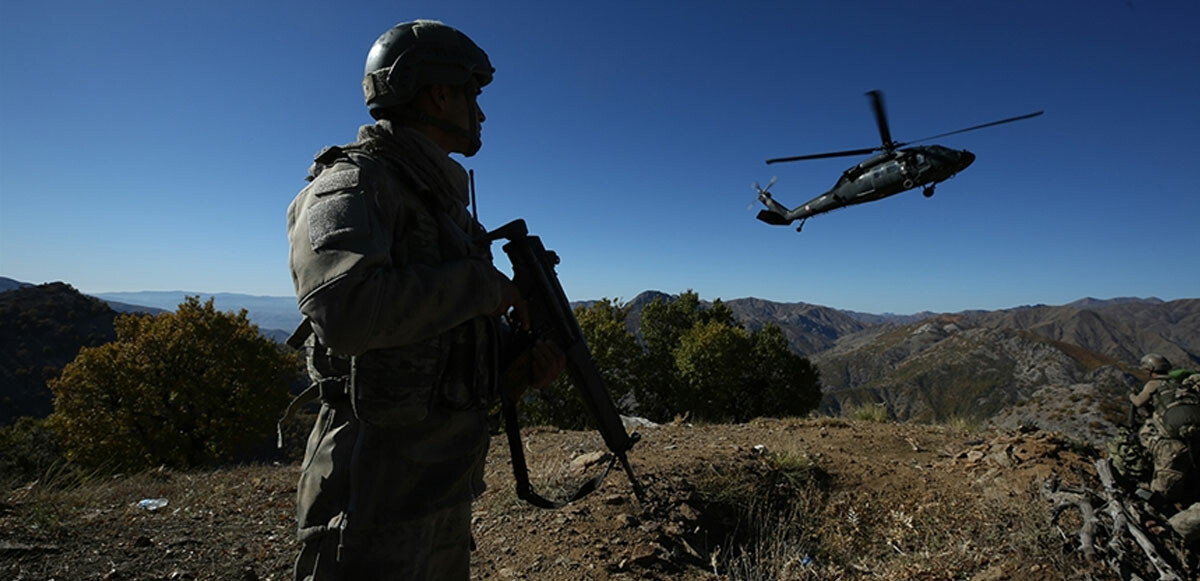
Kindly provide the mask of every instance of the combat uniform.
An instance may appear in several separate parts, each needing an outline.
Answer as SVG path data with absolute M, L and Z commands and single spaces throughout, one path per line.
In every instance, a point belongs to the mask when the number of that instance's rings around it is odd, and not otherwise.
M 1175 391 L 1179 386 L 1172 380 L 1160 377 L 1152 377 L 1138 394 L 1131 395 L 1130 399 L 1136 407 L 1151 405 L 1154 410 L 1139 431 L 1139 439 L 1152 458 L 1154 469 L 1149 489 L 1171 500 L 1180 500 L 1196 495 L 1190 484 L 1194 470 L 1191 447 L 1197 444 L 1189 440 L 1196 440 L 1196 434 L 1190 430 L 1183 437 L 1173 437 L 1164 417 L 1164 411 L 1170 407 L 1168 403 L 1159 399 L 1173 399 Z
M 494 268 L 487 246 L 474 243 L 484 229 L 467 213 L 467 173 L 423 133 L 383 120 L 360 129 L 356 143 L 324 150 L 310 168 L 310 183 L 288 207 L 290 264 L 300 309 L 313 332 L 306 341 L 310 374 L 324 402 L 308 442 L 298 493 L 299 538 L 303 546 L 296 567 L 296 579 L 466 579 L 468 574 L 470 501 L 483 491 L 482 471 L 488 444 L 486 405 L 495 392 L 498 347 L 496 319 L 488 315 L 499 308 L 505 276 Z

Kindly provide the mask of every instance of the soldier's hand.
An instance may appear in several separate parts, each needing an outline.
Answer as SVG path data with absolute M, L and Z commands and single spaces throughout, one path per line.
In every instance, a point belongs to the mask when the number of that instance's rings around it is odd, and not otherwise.
M 561 375 L 566 365 L 566 356 L 556 344 L 548 341 L 538 341 L 531 350 L 533 360 L 532 362 L 530 387 L 539 389 L 551 383 Z
M 566 355 L 552 342 L 539 340 L 529 349 L 518 356 L 505 372 L 502 378 L 502 388 L 508 397 L 515 400 L 528 388 L 540 389 L 553 381 L 561 375 L 566 365 Z
M 493 316 L 503 316 L 512 311 L 512 320 L 516 322 L 522 329 L 530 329 L 530 323 L 528 310 L 517 286 L 505 276 L 501 286 L 501 301 L 496 311 L 489 313 Z

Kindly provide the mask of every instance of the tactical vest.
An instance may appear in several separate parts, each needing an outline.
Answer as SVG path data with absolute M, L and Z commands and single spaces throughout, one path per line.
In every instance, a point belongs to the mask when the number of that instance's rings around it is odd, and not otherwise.
M 485 407 L 494 394 L 497 344 L 495 322 L 489 317 L 476 317 L 447 332 L 405 346 L 371 350 L 354 357 L 339 357 L 323 346 L 314 332 L 304 336 L 304 323 L 288 343 L 303 342 L 313 383 L 304 402 L 300 396 L 287 413 L 318 396 L 328 402 L 348 401 L 359 419 L 383 427 L 407 426 L 425 418 L 433 404 L 454 410 Z M 461 208 L 442 200 L 402 160 L 382 159 L 353 145 L 327 148 L 317 155 L 310 173 L 315 186 L 324 172 L 344 169 L 347 164 L 358 167 L 363 183 L 383 193 L 383 197 L 396 196 L 400 206 L 392 230 L 391 255 L 394 264 L 436 264 L 473 257 L 491 257 L 487 246 L 474 241 L 484 230 Z

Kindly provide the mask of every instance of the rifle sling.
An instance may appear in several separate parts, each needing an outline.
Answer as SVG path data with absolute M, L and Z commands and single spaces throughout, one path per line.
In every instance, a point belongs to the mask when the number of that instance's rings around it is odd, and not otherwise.
M 537 507 L 547 509 L 556 509 L 578 500 L 595 491 L 606 477 L 619 458 L 615 453 L 603 471 L 594 478 L 586 482 L 570 497 L 564 501 L 553 501 L 542 496 L 534 491 L 530 482 L 520 434 L 520 427 L 518 423 L 515 402 L 504 393 L 501 398 L 507 438 L 509 444 L 517 494 L 519 498 Z

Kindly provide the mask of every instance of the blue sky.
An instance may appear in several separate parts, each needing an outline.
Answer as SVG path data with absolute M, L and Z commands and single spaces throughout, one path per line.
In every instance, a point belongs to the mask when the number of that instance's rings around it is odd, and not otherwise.
M 397 21 L 434 17 L 463 30 L 487 51 L 499 71 L 479 101 L 487 114 L 481 153 L 463 163 L 476 171 L 481 220 L 491 228 L 521 216 L 563 260 L 559 273 L 571 299 L 631 298 L 642 290 L 697 291 L 704 299 L 757 297 L 872 312 L 950 311 L 1124 296 L 1197 298 L 1200 284 L 1196 158 L 1200 157 L 1200 3 L 1194 1 L 630 2 L 235 2 L 3 0 L 0 24 L 0 275 L 35 283 L 63 280 L 86 292 L 160 290 L 290 295 L 284 213 L 317 149 L 353 140 L 357 126 L 369 121 L 359 87 L 365 54 L 376 37 Z M 971 149 L 979 159 L 926 200 L 917 191 L 811 219 L 802 234 L 756 221 L 752 183 L 778 177 L 775 198 L 792 207 L 828 189 L 856 157 L 766 166 L 766 158 L 879 145 L 865 91 L 885 91 L 893 138 L 904 141 L 1043 109 L 1043 117 L 935 140 L 944 146 Z

